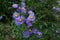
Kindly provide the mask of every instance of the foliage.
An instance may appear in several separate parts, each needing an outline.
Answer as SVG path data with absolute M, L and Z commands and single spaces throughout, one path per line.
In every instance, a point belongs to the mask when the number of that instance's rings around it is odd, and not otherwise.
M 30 38 L 27 39 L 23 38 L 23 33 L 27 28 L 26 24 L 23 24 L 19 26 L 19 27 L 15 25 L 12 17 L 13 12 L 16 11 L 16 10 L 11 7 L 13 3 L 18 3 L 20 6 L 20 4 L 22 0 L 0 0 L 0 15 L 3 15 L 3 18 L 0 22 L 0 40 L 60 40 L 60 34 L 58 34 L 57 35 L 56 30 L 59 30 L 60 28 L 60 20 L 59 22 L 60 19 L 59 19 L 57 19 L 59 18 L 60 18 L 60 17 L 57 18 L 58 17 L 55 17 L 60 14 L 55 12 L 54 12 L 52 8 L 54 7 L 52 6 L 57 6 L 56 0 L 41 0 L 43 1 L 37 0 L 26 0 L 26 8 L 27 10 L 32 9 L 35 13 L 36 18 L 35 22 L 34 22 L 32 27 L 30 28 L 36 27 L 40 29 L 40 30 L 43 34 L 43 38 L 37 38 L 36 35 L 31 35 Z

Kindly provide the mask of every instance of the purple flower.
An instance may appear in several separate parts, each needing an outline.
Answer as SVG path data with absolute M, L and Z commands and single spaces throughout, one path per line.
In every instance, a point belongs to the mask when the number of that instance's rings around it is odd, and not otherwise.
M 21 13 L 26 13 L 26 11 L 25 7 L 21 7 Z
M 21 15 L 17 12 L 14 12 L 12 16 L 15 20 L 17 18 Z
M 3 17 L 4 16 L 0 16 L 0 21 Z
M 53 7 L 53 10 L 56 12 L 60 12 L 60 8 L 58 7 Z
M 35 19 L 35 16 L 33 15 L 29 15 L 27 19 L 26 18 L 26 23 L 29 27 L 32 26 L 32 21 L 36 20 Z
M 37 36 L 38 38 L 42 38 L 42 32 L 37 32 Z
M 32 26 L 32 22 L 28 20 L 26 20 L 26 23 L 29 27 Z
M 29 15 L 27 19 L 27 20 L 34 21 L 35 20 L 35 16 L 33 15 Z
M 40 31 L 36 28 L 32 28 L 34 29 L 27 29 L 23 34 L 24 38 L 29 38 L 32 33 L 36 34 L 38 38 L 42 38 L 42 32 L 38 32 Z
M 13 4 L 12 7 L 14 8 L 18 8 L 18 4 Z
M 26 30 L 23 34 L 24 38 L 29 38 L 30 36 L 29 32 L 27 31 Z
M 32 30 L 31 29 L 27 29 L 23 34 L 24 36 L 24 38 L 29 38 L 32 33 Z
M 32 34 L 32 29 L 27 29 L 26 31 L 30 32 L 28 33 L 31 34 Z
M 26 6 L 25 2 L 21 2 L 21 7 L 25 7 Z
M 28 13 L 30 15 L 34 15 L 34 12 L 31 10 L 29 10 Z
M 36 33 L 39 32 L 38 28 L 33 28 L 32 31 L 34 34 L 38 34 Z
M 18 17 L 15 21 L 15 24 L 18 25 L 23 24 L 25 21 L 25 17 L 23 16 Z

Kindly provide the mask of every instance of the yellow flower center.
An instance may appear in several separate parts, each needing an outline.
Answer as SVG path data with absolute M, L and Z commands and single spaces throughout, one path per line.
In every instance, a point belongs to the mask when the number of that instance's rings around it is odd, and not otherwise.
M 19 22 L 22 22 L 22 19 L 20 19 Z
M 38 34 L 39 36 L 41 35 L 39 34 Z
M 16 6 L 16 4 L 13 5 Z
M 32 11 L 29 13 L 32 14 Z
M 13 15 L 16 17 L 18 17 L 18 14 Z
M 31 16 L 30 16 L 31 19 L 35 17 Z
M 30 32 L 31 32 L 31 29 L 27 30 Z

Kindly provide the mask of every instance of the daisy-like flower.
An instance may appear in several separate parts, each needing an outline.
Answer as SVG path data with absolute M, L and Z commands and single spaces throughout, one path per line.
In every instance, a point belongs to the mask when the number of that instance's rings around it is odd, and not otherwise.
M 12 7 L 14 8 L 18 8 L 18 4 L 13 4 Z
M 26 11 L 25 7 L 21 7 L 21 13 L 26 13 Z
M 53 10 L 56 12 L 60 12 L 60 8 L 58 7 L 53 7 Z
M 37 34 L 37 32 L 39 32 L 38 28 L 32 28 L 32 32 L 35 34 Z
M 21 15 L 17 12 L 14 12 L 12 16 L 15 20 L 17 18 Z
M 31 10 L 29 10 L 28 13 L 30 15 L 34 15 L 34 12 Z
M 30 37 L 30 33 L 27 31 L 26 30 L 23 34 L 24 38 L 29 38 Z
M 23 16 L 18 17 L 15 21 L 15 24 L 18 25 L 23 24 L 25 21 L 25 17 Z
M 29 27 L 32 26 L 32 22 L 30 20 L 26 20 L 26 23 Z
M 31 29 L 27 29 L 23 34 L 24 38 L 29 38 L 32 33 L 32 30 Z
M 32 34 L 32 29 L 27 29 L 26 31 L 30 32 L 28 33 L 31 34 Z
M 35 16 L 33 15 L 29 15 L 27 19 L 27 20 L 34 21 L 35 20 Z
M 42 32 L 37 32 L 37 36 L 38 38 L 42 38 Z
M 21 6 L 24 7 L 26 6 L 25 2 L 21 2 Z

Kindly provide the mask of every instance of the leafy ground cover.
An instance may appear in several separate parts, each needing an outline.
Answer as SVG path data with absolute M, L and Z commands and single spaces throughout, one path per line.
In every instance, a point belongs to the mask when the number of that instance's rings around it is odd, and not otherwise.
M 58 0 L 27 0 L 25 1 L 26 5 L 26 9 L 29 10 L 30 9 L 34 11 L 36 18 L 36 20 L 34 22 L 32 27 L 29 28 L 39 28 L 39 29 L 42 33 L 42 38 L 35 37 L 37 36 L 33 34 L 28 38 L 27 39 L 23 37 L 23 32 L 26 31 L 27 27 L 28 28 L 26 24 L 21 24 L 23 25 L 17 26 L 15 25 L 12 17 L 13 12 L 16 11 L 16 10 L 12 8 L 12 4 L 15 3 L 19 4 L 19 6 L 22 0 L 0 0 L 0 15 L 4 17 L 2 18 L 4 19 L 0 20 L 0 40 L 60 40 L 60 15 L 59 17 L 60 13 L 60 12 L 55 12 L 53 9 L 54 6 L 58 6 L 59 7 L 58 3 L 56 1 Z M 58 30 L 59 30 L 59 31 L 58 32 Z

